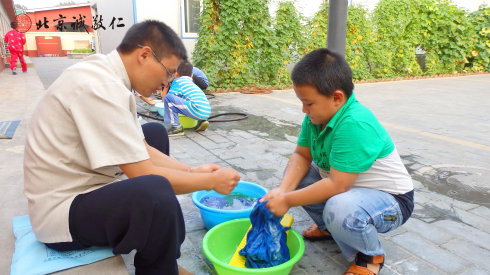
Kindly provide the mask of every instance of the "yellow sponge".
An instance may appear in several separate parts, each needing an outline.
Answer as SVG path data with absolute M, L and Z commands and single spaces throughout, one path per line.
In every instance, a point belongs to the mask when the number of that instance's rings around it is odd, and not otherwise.
M 244 248 L 247 242 L 247 235 L 252 226 L 250 226 L 245 234 L 245 235 L 238 246 L 230 261 L 229 262 L 230 265 L 237 267 L 246 268 L 245 264 L 246 260 L 245 257 L 239 254 L 239 251 Z M 280 222 L 283 227 L 291 227 L 292 224 L 294 220 L 293 216 L 289 214 L 285 214 Z M 288 231 L 285 233 L 289 233 L 289 229 Z

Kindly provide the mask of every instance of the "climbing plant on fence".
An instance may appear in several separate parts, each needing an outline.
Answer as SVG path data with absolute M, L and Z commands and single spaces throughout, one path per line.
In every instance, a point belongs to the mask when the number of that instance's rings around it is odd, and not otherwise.
M 325 1 L 320 7 L 319 11 L 315 13 L 312 19 L 307 21 L 306 25 L 305 36 L 304 41 L 305 39 L 305 49 L 302 54 L 304 55 L 312 50 L 326 46 L 327 37 L 328 15 L 328 1 Z
M 469 69 L 472 71 L 485 71 L 490 72 L 490 8 L 486 6 L 482 6 L 476 11 L 471 13 L 469 16 L 470 25 L 472 29 L 472 35 L 473 47 L 467 57 L 469 64 Z
M 386 63 L 389 67 L 386 72 L 387 76 L 406 75 L 417 75 L 422 73 L 419 65 L 416 60 L 416 48 L 419 43 L 420 32 L 421 28 L 420 26 L 422 18 L 419 15 L 419 0 L 380 0 L 377 5 L 373 13 L 373 20 L 378 36 L 378 41 L 386 51 Z
M 226 1 L 212 0 L 204 0 L 199 36 L 193 56 L 193 61 L 195 65 L 205 70 L 209 77 L 211 88 L 222 87 L 240 87 L 255 83 L 267 83 L 276 77 L 264 62 L 275 46 L 270 38 L 274 37 L 271 25 L 271 18 L 267 8 L 269 4 L 269 0 L 250 0 L 246 1 L 230 0 Z
M 353 78 L 356 80 L 377 78 L 386 77 L 391 75 L 391 67 L 388 65 L 391 58 L 391 53 L 385 49 L 385 44 L 379 41 L 367 9 L 360 6 L 355 6 L 348 9 L 346 32 L 346 51 L 345 55 L 346 61 L 350 64 L 353 74 Z
M 438 3 L 428 0 L 423 0 L 421 7 L 418 12 L 418 17 L 426 20 L 422 21 L 422 29 L 417 31 L 423 34 L 419 40 L 421 48 L 425 49 L 428 60 L 428 73 L 456 73 L 464 71 L 465 65 L 468 61 L 465 57 L 471 52 L 474 43 L 471 38 L 474 32 L 469 23 L 469 19 L 464 10 L 458 8 L 449 1 L 438 1 Z
M 301 17 L 290 0 L 279 4 L 276 14 L 274 26 L 275 34 L 274 40 L 275 40 L 274 54 L 268 59 L 272 74 L 276 73 L 278 78 L 271 84 L 275 85 L 282 84 L 289 84 L 291 83 L 289 70 L 287 70 L 287 66 L 298 61 L 305 53 L 304 43 L 304 28 L 301 22 Z
M 380 0 L 372 14 L 360 6 L 349 6 L 346 39 L 346 59 L 352 68 L 354 79 L 388 78 L 398 76 L 407 76 L 475 71 L 489 71 L 490 47 L 489 37 L 490 27 L 490 17 L 489 8 L 485 6 L 470 14 L 464 10 L 456 7 L 448 0 Z M 198 41 L 193 54 L 193 63 L 205 71 L 210 80 L 210 88 L 236 88 L 253 84 L 264 86 L 290 83 L 289 73 L 286 68 L 299 58 L 314 49 L 326 46 L 328 14 L 328 5 L 326 0 L 312 19 L 304 19 L 296 10 L 292 2 L 288 1 L 280 3 L 274 20 L 269 13 L 269 0 L 226 0 L 204 0 Z M 425 51 L 425 70 L 423 71 L 417 62 L 416 49 Z

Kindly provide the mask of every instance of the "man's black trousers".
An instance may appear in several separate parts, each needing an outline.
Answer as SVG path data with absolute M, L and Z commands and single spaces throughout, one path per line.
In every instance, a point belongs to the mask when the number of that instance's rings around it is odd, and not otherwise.
M 74 242 L 55 243 L 45 244 L 49 247 L 62 251 L 79 249 L 91 246 L 111 246 L 115 254 L 126 254 L 136 249 L 134 263 L 137 274 L 179 274 L 176 259 L 180 257 L 180 247 L 185 237 L 185 227 L 181 209 L 172 187 L 165 177 L 154 175 L 148 175 L 112 183 L 89 193 L 77 195 L 70 208 L 69 217 L 69 227 Z M 169 151 L 169 142 L 167 133 L 163 125 L 158 123 L 147 123 L 142 126 L 147 143 L 168 155 Z

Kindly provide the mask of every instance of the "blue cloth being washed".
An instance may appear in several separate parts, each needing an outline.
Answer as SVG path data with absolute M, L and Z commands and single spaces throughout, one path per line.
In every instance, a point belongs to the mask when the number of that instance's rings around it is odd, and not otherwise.
M 252 227 L 247 235 L 247 242 L 244 248 L 239 251 L 239 254 L 246 258 L 246 267 L 251 268 L 263 268 L 272 267 L 284 263 L 290 259 L 289 250 L 287 246 L 287 238 L 286 231 L 290 228 L 284 228 L 280 223 L 281 218 L 273 215 L 265 206 L 267 202 L 263 202 L 255 205 L 250 216 Z

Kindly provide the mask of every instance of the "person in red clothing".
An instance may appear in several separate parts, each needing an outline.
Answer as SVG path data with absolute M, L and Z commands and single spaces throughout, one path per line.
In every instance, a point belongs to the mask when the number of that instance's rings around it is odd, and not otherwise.
M 8 44 L 8 48 L 10 52 L 11 56 L 10 65 L 10 69 L 12 70 L 12 74 L 16 75 L 17 58 L 19 58 L 22 68 L 23 73 L 27 72 L 27 66 L 23 56 L 23 47 L 26 42 L 25 36 L 17 30 L 18 24 L 16 21 L 11 22 L 11 26 L 13 30 L 9 31 L 5 36 L 4 41 Z

